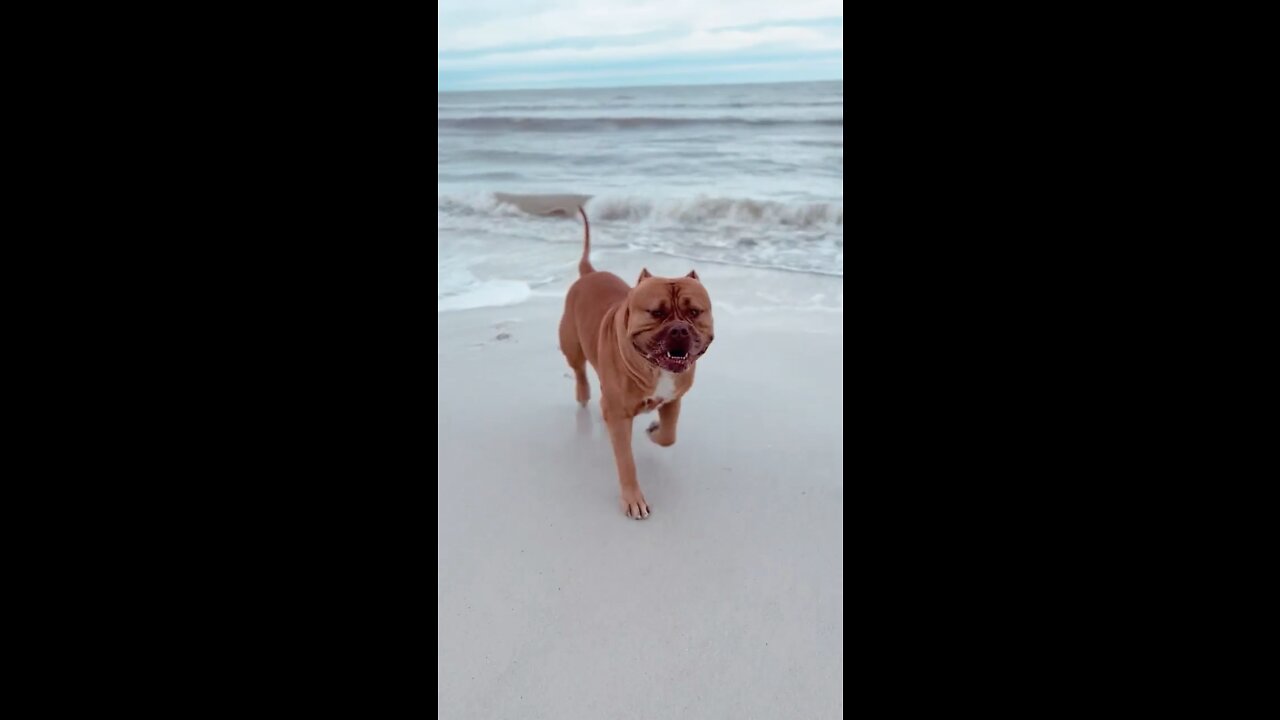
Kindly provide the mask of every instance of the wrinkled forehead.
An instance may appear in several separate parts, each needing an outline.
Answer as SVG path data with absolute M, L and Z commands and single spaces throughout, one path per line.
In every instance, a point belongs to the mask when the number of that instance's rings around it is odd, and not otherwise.
M 709 304 L 709 296 L 702 284 L 696 280 L 685 278 L 674 279 L 652 278 L 644 281 L 634 289 L 632 296 L 634 305 L 648 308 L 664 303 L 669 304 L 682 304 L 689 300 L 698 302 L 705 307 Z

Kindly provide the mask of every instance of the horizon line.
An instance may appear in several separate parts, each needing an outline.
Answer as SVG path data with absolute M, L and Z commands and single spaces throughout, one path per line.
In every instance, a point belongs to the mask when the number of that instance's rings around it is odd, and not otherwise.
M 465 90 L 438 90 L 436 94 L 491 93 L 500 92 L 576 90 L 614 90 L 691 87 L 726 86 L 752 86 L 806 84 L 837 82 L 843 82 L 843 77 L 815 80 L 796 80 L 765 82 L 694 82 L 671 84 L 622 85 L 616 86 L 580 86 L 504 88 L 475 89 Z

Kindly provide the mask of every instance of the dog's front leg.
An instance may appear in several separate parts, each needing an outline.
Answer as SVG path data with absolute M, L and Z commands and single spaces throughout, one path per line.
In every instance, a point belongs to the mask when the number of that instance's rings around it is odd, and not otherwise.
M 652 422 L 647 429 L 648 436 L 652 441 L 661 446 L 667 447 L 674 444 L 676 440 L 676 432 L 681 400 L 677 398 L 660 406 L 658 412 L 660 420 Z
M 606 422 L 614 452 L 621 489 L 621 500 L 624 512 L 629 517 L 640 519 L 649 517 L 649 508 L 638 485 L 635 463 L 632 452 L 632 436 L 633 418 L 620 416 L 606 411 Z

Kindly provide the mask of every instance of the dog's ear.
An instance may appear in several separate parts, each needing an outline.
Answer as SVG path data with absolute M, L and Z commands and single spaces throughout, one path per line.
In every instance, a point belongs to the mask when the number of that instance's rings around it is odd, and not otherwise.
M 646 269 L 648 268 L 643 268 L 641 273 L 637 281 L 637 286 L 644 280 L 654 276 Z
M 700 279 L 695 270 L 691 270 L 685 277 L 687 277 L 696 280 Z

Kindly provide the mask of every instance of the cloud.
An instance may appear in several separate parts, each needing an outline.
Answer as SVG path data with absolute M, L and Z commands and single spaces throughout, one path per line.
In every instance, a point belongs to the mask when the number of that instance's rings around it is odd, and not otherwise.
M 611 77 L 622 83 L 649 79 L 655 84 L 679 82 L 753 81 L 745 65 L 756 67 L 762 79 L 820 79 L 842 76 L 842 69 L 832 70 L 832 56 L 843 58 L 843 9 L 841 0 L 681 0 L 451 0 L 440 8 L 438 88 L 461 89 L 487 87 L 545 86 L 556 81 L 602 85 Z M 804 67 L 803 58 L 814 60 L 814 67 Z
M 701 84 L 723 82 L 775 82 L 814 79 L 841 79 L 843 74 L 843 57 L 807 57 L 803 59 L 720 63 L 681 67 L 592 68 L 588 69 L 501 73 L 478 77 L 468 84 L 477 89 L 493 88 L 588 87 L 606 87 L 636 84 Z
M 556 0 L 544 2 L 477 0 L 452 0 L 447 11 L 442 6 L 438 31 L 439 50 L 443 52 L 527 45 L 573 38 L 611 38 L 655 32 L 687 33 L 761 24 L 844 17 L 842 0 L 688 0 L 681 2 L 646 0 Z
M 510 52 L 498 52 L 453 58 L 446 55 L 441 61 L 442 67 L 457 70 L 498 66 L 521 66 L 557 63 L 565 64 L 594 63 L 607 61 L 667 58 L 677 56 L 723 53 L 750 50 L 802 50 L 806 52 L 819 52 L 843 49 L 842 27 L 822 29 L 786 26 L 746 30 L 696 31 L 684 36 L 640 44 L 597 45 L 586 47 L 562 47 Z

